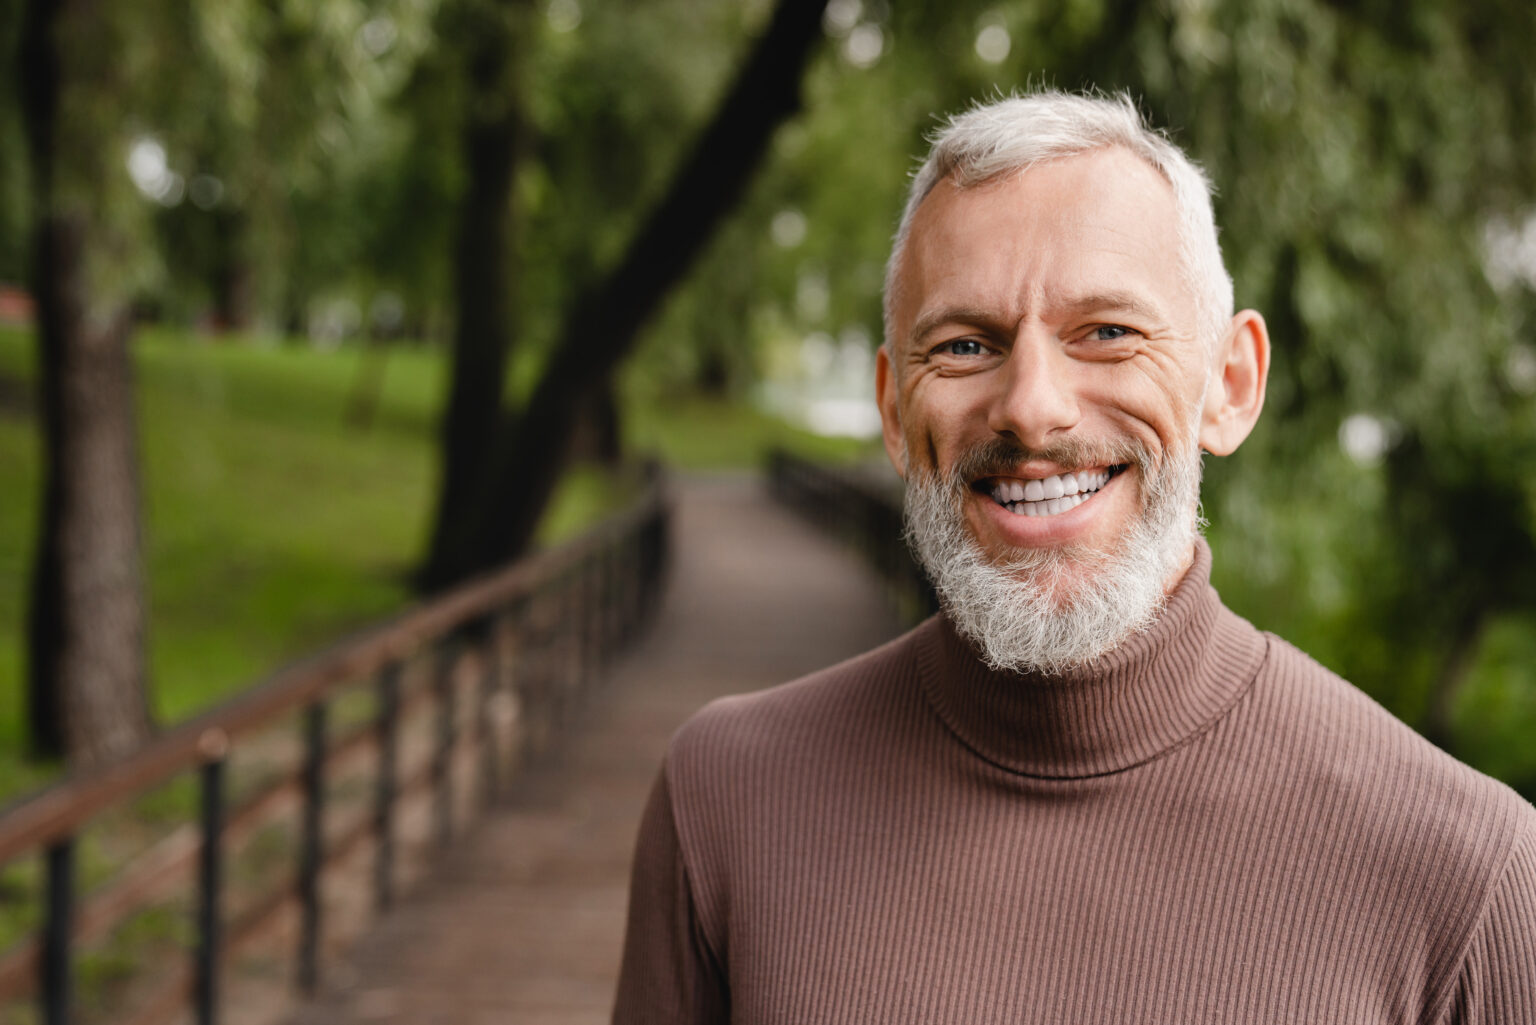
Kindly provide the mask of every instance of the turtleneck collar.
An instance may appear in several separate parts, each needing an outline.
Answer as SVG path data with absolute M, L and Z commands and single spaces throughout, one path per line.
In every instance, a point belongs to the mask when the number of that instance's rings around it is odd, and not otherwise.
M 1252 626 L 1226 609 L 1209 583 L 1211 552 L 1204 540 L 1198 541 L 1194 561 L 1153 625 L 1084 668 L 1057 677 L 991 670 L 944 616 L 935 617 L 920 631 L 918 656 L 924 691 L 935 712 L 962 743 L 990 762 L 1016 773 L 1045 778 L 1080 778 L 1117 772 L 1146 762 L 1204 731 L 1238 701 L 1253 679 L 1266 652 L 1266 640 Z

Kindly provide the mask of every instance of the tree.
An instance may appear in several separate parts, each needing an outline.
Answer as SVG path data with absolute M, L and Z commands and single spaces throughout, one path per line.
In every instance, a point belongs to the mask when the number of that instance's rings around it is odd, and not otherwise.
M 32 280 L 38 308 L 39 378 L 46 474 L 30 611 L 29 714 L 36 753 L 87 765 L 122 755 L 147 738 L 150 723 L 145 695 L 144 619 L 131 363 L 128 347 L 132 319 L 125 291 L 107 266 L 127 245 L 106 210 L 100 184 L 119 175 L 112 133 L 101 133 L 99 119 L 119 86 L 115 42 L 121 27 L 106 5 L 90 0 L 33 0 L 26 8 L 23 35 L 22 93 L 34 198 Z
M 427 587 L 444 586 L 520 553 L 530 542 L 539 517 L 563 469 L 577 414 L 608 386 L 614 369 L 632 349 L 640 329 L 684 275 L 719 223 L 741 196 L 775 129 L 800 109 L 800 79 L 820 30 L 824 0 L 780 0 L 767 26 L 713 116 L 656 205 L 649 212 L 619 262 L 595 285 L 575 297 L 525 408 L 502 415 L 495 448 L 483 468 L 482 502 L 473 512 L 465 546 L 448 559 L 430 564 L 423 575 Z
M 445 8 L 445 40 L 464 60 L 462 148 L 465 183 L 460 201 L 453 264 L 455 321 L 449 366 L 450 384 L 440 426 L 441 477 L 424 577 L 429 582 L 451 582 L 454 567 L 471 565 L 473 533 L 486 479 L 486 468 L 493 457 L 509 352 L 515 275 L 512 268 L 513 187 L 525 129 L 522 91 L 517 81 L 522 37 L 527 34 L 530 6 L 525 0 L 465 0 Z

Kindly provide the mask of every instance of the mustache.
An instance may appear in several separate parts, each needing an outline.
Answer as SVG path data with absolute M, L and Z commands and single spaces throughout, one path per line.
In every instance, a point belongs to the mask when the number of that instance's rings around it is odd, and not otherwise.
M 1067 439 L 1043 449 L 1030 449 L 1010 439 L 997 437 L 970 449 L 957 460 L 947 476 L 951 486 L 965 487 L 980 479 L 999 476 L 1013 476 L 1018 466 L 1033 459 L 1070 467 L 1108 466 L 1134 464 L 1145 471 L 1155 469 L 1156 461 L 1143 443 L 1133 439 L 1120 439 L 1113 442 L 1084 439 Z

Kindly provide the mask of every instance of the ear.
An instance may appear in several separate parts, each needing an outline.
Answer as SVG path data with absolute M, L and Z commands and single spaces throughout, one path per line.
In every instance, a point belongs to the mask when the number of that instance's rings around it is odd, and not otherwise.
M 1270 358 L 1270 346 L 1266 326 L 1262 316 L 1254 310 L 1243 310 L 1233 317 L 1222 345 L 1213 359 L 1212 379 L 1208 387 L 1199 434 L 1200 447 L 1215 455 L 1224 456 L 1236 450 L 1250 433 L 1262 410 Z
M 889 343 L 880 345 L 876 354 L 876 379 L 877 401 L 881 417 L 883 438 L 888 457 L 899 475 L 904 479 L 906 475 L 904 438 L 901 427 L 898 409 L 898 390 L 895 371 L 891 361 Z

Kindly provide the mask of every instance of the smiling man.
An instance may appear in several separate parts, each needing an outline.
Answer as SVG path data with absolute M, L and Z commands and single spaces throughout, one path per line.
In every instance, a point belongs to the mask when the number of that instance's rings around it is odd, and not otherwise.
M 1052 672 L 1080 665 L 1148 624 L 1194 559 L 1200 447 L 1226 455 L 1247 435 L 1262 404 L 1269 349 L 1262 319 L 1250 310 L 1231 318 L 1231 286 L 1218 259 L 1178 258 L 1215 242 L 1203 181 L 1165 140 L 1141 138 L 1142 154 L 1113 145 L 1045 162 L 1025 174 L 997 175 L 941 148 L 920 178 L 899 234 L 888 287 L 888 340 L 880 355 L 878 385 L 889 452 L 909 483 L 909 521 L 916 550 L 946 598 L 950 617 L 996 667 Z M 1159 165 L 1176 175 L 1188 210 Z
M 877 385 L 888 454 L 907 482 L 908 538 L 940 592 L 944 612 L 879 650 L 780 688 L 711 704 L 677 734 L 647 810 L 637 850 L 616 1022 L 778 1022 L 1536 1023 L 1536 812 L 1512 792 L 1436 751 L 1347 683 L 1225 609 L 1208 581 L 1212 554 L 1197 532 L 1201 455 L 1234 452 L 1260 415 L 1270 348 L 1261 316 L 1234 308 L 1203 176 L 1173 144 L 1144 126 L 1131 102 L 1045 93 L 982 106 L 949 122 L 914 181 L 890 261 Z

